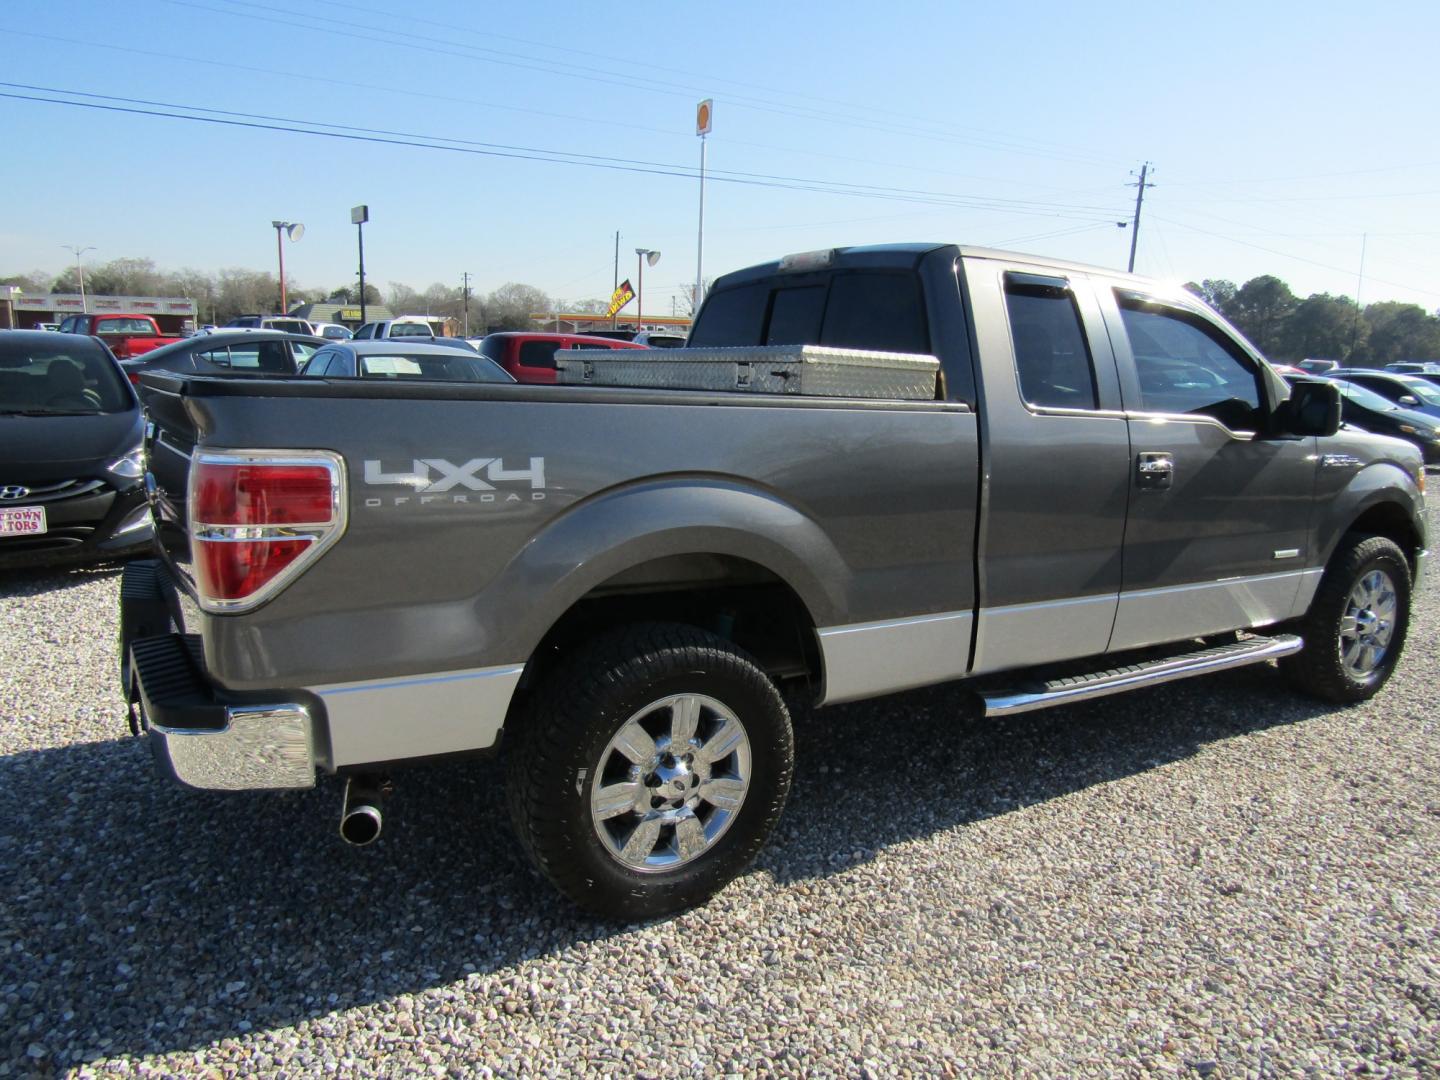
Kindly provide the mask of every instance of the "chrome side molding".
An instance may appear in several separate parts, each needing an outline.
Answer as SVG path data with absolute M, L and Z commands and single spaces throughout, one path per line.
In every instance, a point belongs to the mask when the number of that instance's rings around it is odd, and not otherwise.
M 1267 638 L 1251 638 L 1174 657 L 1150 661 L 1076 677 L 1056 679 L 1025 689 L 986 691 L 980 692 L 986 717 L 1005 716 L 1107 696 L 1135 689 L 1266 661 L 1298 652 L 1303 646 L 1302 639 L 1294 635 L 1278 635 Z

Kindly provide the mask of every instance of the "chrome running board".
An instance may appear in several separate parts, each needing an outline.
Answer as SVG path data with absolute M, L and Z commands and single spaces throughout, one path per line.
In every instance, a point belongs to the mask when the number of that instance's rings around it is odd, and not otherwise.
M 984 691 L 980 692 L 986 717 L 1007 716 L 1063 704 L 1077 702 L 1266 661 L 1298 652 L 1303 646 L 1302 639 L 1291 634 L 1265 638 L 1251 638 L 1186 654 L 1073 677 L 1058 678 L 1025 688 Z

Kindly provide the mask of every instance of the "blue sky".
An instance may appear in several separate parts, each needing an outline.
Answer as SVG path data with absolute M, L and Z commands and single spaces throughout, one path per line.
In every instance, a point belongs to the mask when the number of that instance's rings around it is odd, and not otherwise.
M 852 243 L 931 240 L 1003 246 L 1124 268 L 1135 170 L 1152 160 L 1136 270 L 1169 279 L 1278 274 L 1297 291 L 1355 294 L 1365 236 L 1362 300 L 1401 299 L 1440 309 L 1440 148 L 1436 144 L 1435 44 L 1440 41 L 1440 6 L 1433 3 L 994 4 L 970 3 L 479 4 L 454 0 L 47 0 L 0 5 L 0 80 L 49 90 L 0 87 L 1 92 L 162 111 L 229 110 L 231 120 L 308 127 L 339 125 L 397 133 L 377 137 L 544 157 L 539 161 L 110 112 L 0 97 L 1 273 L 62 270 L 70 257 L 61 244 L 94 245 L 86 260 L 147 256 L 165 269 L 274 268 L 276 217 L 306 224 L 305 238 L 287 248 L 287 271 L 303 287 L 329 287 L 354 281 L 355 236 L 348 208 L 367 202 L 366 278 L 377 283 L 456 284 L 467 269 L 479 291 L 520 280 L 567 300 L 608 295 L 616 230 L 620 231 L 620 277 L 634 277 L 637 245 L 664 253 L 645 278 L 646 312 L 662 313 L 695 276 L 698 142 L 693 132 L 695 102 L 714 97 L 704 255 L 705 277 L 794 251 Z M 652 171 L 617 171 L 556 162 L 556 155 L 588 160 Z

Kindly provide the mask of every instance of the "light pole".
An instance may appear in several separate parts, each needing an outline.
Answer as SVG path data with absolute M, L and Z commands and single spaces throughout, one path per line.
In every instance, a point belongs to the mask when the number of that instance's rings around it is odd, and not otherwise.
M 292 241 L 298 241 L 304 237 L 304 224 L 273 220 L 272 225 L 277 231 L 277 250 L 279 258 L 280 292 L 280 307 L 279 314 L 283 316 L 288 313 L 288 300 L 285 276 L 282 233 L 289 236 Z
M 645 265 L 653 266 L 660 260 L 661 251 L 641 248 L 636 248 L 638 273 L 637 306 L 636 326 L 637 332 L 643 329 L 643 270 Z
M 82 301 L 82 313 L 88 313 L 88 304 L 84 282 L 82 257 L 84 253 L 96 249 L 92 246 L 60 245 L 75 254 L 79 284 Z
M 697 238 L 697 266 L 695 283 L 692 292 L 692 318 L 697 313 L 703 296 L 703 240 L 706 157 L 706 137 L 713 128 L 713 99 L 707 99 L 697 104 L 696 125 L 696 132 L 701 142 L 699 182 L 699 208 Z
M 361 319 L 362 325 L 368 321 L 366 317 L 365 282 L 363 247 L 363 224 L 369 220 L 368 211 L 368 204 L 363 204 L 351 208 L 351 222 L 357 226 L 359 265 L 359 284 Z

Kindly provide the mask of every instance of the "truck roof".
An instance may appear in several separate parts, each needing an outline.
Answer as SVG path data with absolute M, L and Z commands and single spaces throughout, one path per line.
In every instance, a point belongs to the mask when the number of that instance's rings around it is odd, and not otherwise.
M 924 256 L 948 247 L 954 248 L 962 257 L 976 259 L 997 259 L 1077 272 L 1127 276 L 1137 281 L 1151 282 L 1148 278 L 1126 273 L 1115 268 L 1081 263 L 1039 255 L 968 245 L 933 242 L 893 243 L 831 248 L 833 254 L 826 268 L 912 269 Z M 782 272 L 782 258 L 725 274 L 715 282 L 715 289 L 771 277 Z M 822 255 L 823 249 L 819 252 L 805 254 Z

